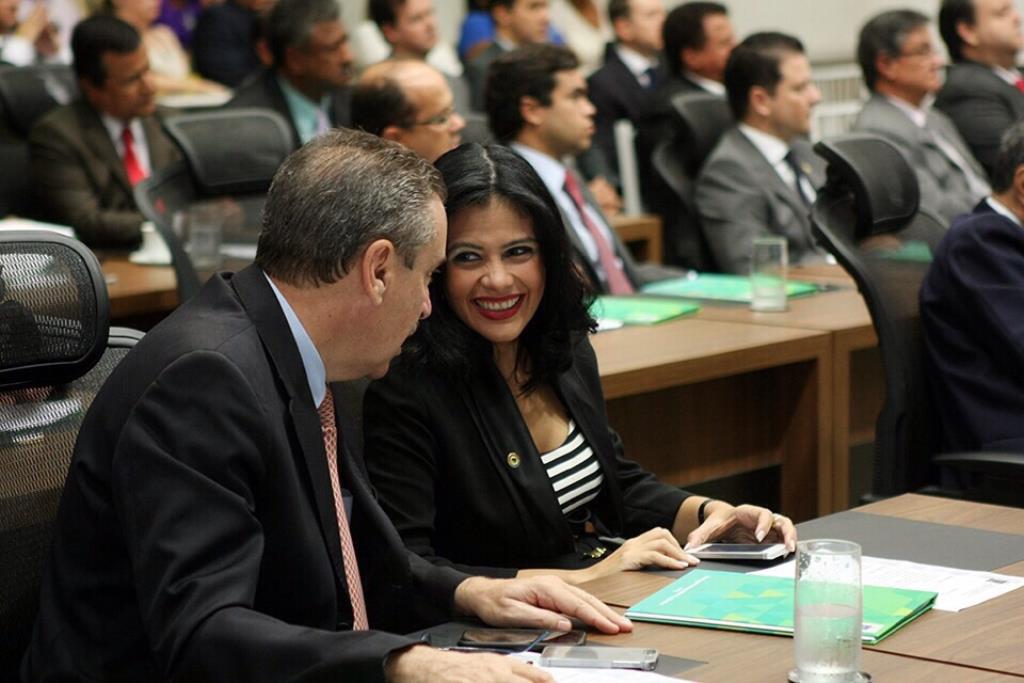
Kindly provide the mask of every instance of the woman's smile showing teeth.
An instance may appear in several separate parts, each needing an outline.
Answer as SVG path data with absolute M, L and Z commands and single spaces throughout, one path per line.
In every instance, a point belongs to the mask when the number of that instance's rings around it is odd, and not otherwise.
M 509 318 L 515 315 L 520 309 L 524 296 L 520 294 L 501 297 L 478 297 L 473 300 L 480 314 L 489 319 L 498 320 Z

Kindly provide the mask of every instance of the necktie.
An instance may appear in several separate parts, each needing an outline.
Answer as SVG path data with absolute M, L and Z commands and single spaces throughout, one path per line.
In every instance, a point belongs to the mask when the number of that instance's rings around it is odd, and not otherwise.
M 1017 89 L 1023 93 L 1024 93 L 1024 77 L 1017 76 L 1014 84 Z
M 656 71 L 655 67 L 647 67 L 642 74 L 640 81 L 643 88 L 649 90 L 654 88 L 656 84 L 655 81 Z
M 615 255 L 609 242 L 598 226 L 593 223 L 585 209 L 585 203 L 579 186 L 571 171 L 567 170 L 564 187 L 565 191 L 571 198 L 584 225 L 596 244 L 601 268 L 604 272 L 609 292 L 614 295 L 631 294 L 636 290 L 627 276 Z
M 794 185 L 798 195 L 805 205 L 809 206 L 812 202 L 806 193 L 802 180 L 805 177 L 791 149 L 784 158 L 785 161 L 792 171 L 794 175 Z
M 133 186 L 148 176 L 140 163 L 134 149 L 134 137 L 129 126 L 125 126 L 121 136 L 124 149 L 123 160 L 125 171 L 131 185 Z
M 353 630 L 368 630 L 368 624 L 358 565 L 340 486 L 337 461 L 338 438 L 333 397 L 330 387 L 327 387 L 326 395 L 318 410 L 322 431 L 338 525 L 346 581 L 353 613 Z

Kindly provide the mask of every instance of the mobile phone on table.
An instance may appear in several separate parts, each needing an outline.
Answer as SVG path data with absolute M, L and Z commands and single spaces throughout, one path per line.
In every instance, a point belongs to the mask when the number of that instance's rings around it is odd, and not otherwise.
M 586 640 L 586 633 L 580 630 L 564 631 L 551 631 L 536 629 L 511 629 L 471 628 L 464 631 L 458 642 L 458 647 L 469 648 L 496 649 L 513 651 L 526 649 L 536 645 L 544 644 L 583 645 Z
M 686 552 L 700 559 L 745 560 L 772 560 L 784 556 L 787 552 L 785 545 L 781 543 L 770 544 L 718 543 L 708 543 L 690 549 Z
M 654 670 L 657 664 L 659 652 L 655 649 L 640 648 L 600 647 L 586 646 L 582 647 L 551 645 L 545 647 L 538 662 L 543 667 L 606 668 Z

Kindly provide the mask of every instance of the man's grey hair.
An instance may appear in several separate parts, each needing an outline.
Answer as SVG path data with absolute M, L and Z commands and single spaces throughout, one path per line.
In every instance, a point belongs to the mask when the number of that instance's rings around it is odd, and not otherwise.
M 412 268 L 419 249 L 437 235 L 429 207 L 432 201 L 445 199 L 445 185 L 435 168 L 413 152 L 400 145 L 360 131 L 337 129 L 313 140 L 288 157 L 274 177 L 263 213 L 263 228 L 259 238 L 256 262 L 266 273 L 294 286 L 316 286 L 341 280 L 369 243 L 379 239 L 390 240 L 406 266 Z
M 1017 168 L 1024 164 L 1024 119 L 1009 127 L 1002 136 L 998 152 L 992 169 L 991 178 L 992 189 L 997 193 L 1003 193 L 1011 188 Z
M 323 22 L 340 21 L 340 9 L 337 0 L 278 0 L 264 21 L 264 30 L 268 48 L 272 56 L 274 64 L 279 66 L 284 64 L 286 52 L 290 48 L 302 47 L 308 43 L 314 25 Z

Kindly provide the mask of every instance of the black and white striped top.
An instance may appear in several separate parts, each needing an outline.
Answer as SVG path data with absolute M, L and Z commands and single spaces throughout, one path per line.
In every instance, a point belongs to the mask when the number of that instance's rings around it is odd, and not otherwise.
M 598 497 L 603 480 L 599 463 L 591 448 L 574 422 L 570 419 L 568 436 L 563 444 L 550 452 L 541 455 L 541 460 L 550 479 L 563 514 L 567 514 Z

